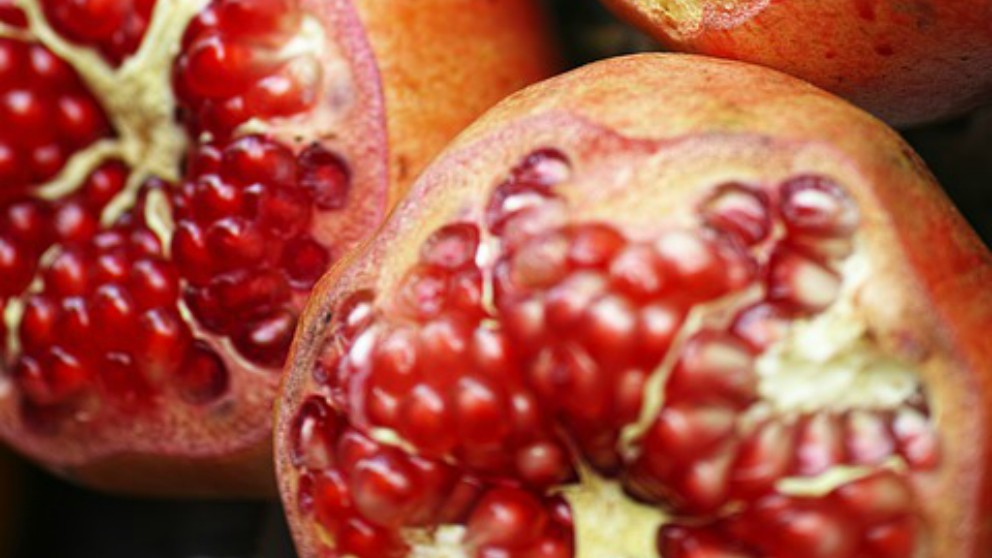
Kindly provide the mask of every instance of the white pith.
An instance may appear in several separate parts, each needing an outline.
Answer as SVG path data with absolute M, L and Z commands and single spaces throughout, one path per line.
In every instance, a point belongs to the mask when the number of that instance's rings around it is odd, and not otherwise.
M 104 225 L 112 224 L 124 211 L 133 206 L 139 187 L 153 175 L 172 182 L 179 178 L 180 162 L 188 144 L 186 133 L 175 120 L 176 100 L 172 91 L 171 68 L 187 25 L 211 0 L 176 0 L 156 3 L 149 27 L 138 50 L 115 69 L 96 50 L 66 41 L 48 24 L 38 0 L 15 0 L 15 4 L 27 15 L 29 35 L 75 69 L 89 90 L 104 108 L 117 137 L 102 140 L 74 154 L 57 177 L 34 190 L 38 197 L 49 200 L 62 198 L 81 187 L 87 177 L 102 163 L 116 158 L 129 166 L 130 174 L 125 187 L 104 209 L 101 219 Z
M 460 525 L 444 525 L 433 530 L 417 529 L 404 531 L 404 539 L 410 546 L 409 558 L 471 558 L 471 554 L 464 544 L 466 529 Z
M 882 465 L 872 467 L 862 466 L 835 466 L 819 475 L 808 477 L 789 477 L 781 479 L 776 483 L 775 487 L 778 492 L 788 496 L 812 498 L 817 498 L 825 496 L 840 487 L 865 478 L 884 470 L 902 472 L 906 470 L 905 462 L 897 457 L 890 457 Z
M 580 473 L 580 483 L 562 488 L 561 494 L 570 505 L 575 533 L 575 558 L 642 558 L 656 555 L 655 543 L 658 529 L 673 519 L 658 507 L 641 504 L 627 496 L 618 482 L 601 478 L 587 470 Z
M 725 326 L 737 311 L 761 299 L 763 292 L 759 285 L 752 286 L 709 303 L 697 305 L 690 310 L 664 358 L 650 375 L 643 389 L 644 399 L 638 420 L 625 426 L 621 431 L 618 441 L 618 450 L 620 454 L 632 460 L 640 451 L 638 444 L 640 439 L 651 426 L 665 404 L 664 387 L 678 362 L 686 342 L 695 333 L 709 327 Z
M 884 352 L 873 342 L 867 323 L 860 315 L 855 300 L 860 287 L 871 274 L 869 262 L 861 254 L 854 254 L 841 266 L 844 283 L 840 296 L 826 311 L 812 319 L 794 322 L 784 340 L 771 347 L 757 358 L 758 391 L 762 399 L 783 415 L 822 410 L 840 412 L 851 409 L 896 409 L 918 392 L 921 384 L 918 370 L 911 364 Z
M 13 297 L 7 301 L 3 311 L 3 318 L 6 329 L 6 337 L 4 341 L 6 350 L 5 354 L 8 358 L 19 353 L 21 348 L 18 330 L 26 305 L 23 298 Z M 39 257 L 39 271 L 26 288 L 25 293 L 37 293 L 43 289 L 43 282 L 40 275 L 40 270 L 50 264 L 57 255 L 57 246 L 52 246 Z

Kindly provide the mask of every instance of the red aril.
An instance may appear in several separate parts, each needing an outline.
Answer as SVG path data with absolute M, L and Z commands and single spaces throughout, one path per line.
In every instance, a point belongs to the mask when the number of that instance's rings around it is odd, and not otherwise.
M 272 491 L 269 418 L 279 376 L 305 298 L 322 273 L 368 235 L 432 154 L 470 119 L 509 92 L 549 73 L 555 60 L 537 8 L 525 1 L 355 2 L 341 0 L 0 0 L 0 373 L 0 437 L 30 457 L 79 482 L 106 489 L 168 495 L 259 494 Z
M 672 55 L 651 55 L 603 62 L 551 80 L 502 103 L 460 137 L 423 175 L 374 240 L 318 284 L 298 331 L 279 406 L 275 444 L 283 499 L 301 556 L 359 556 L 761 558 L 887 558 L 983 556 L 989 542 L 988 412 L 992 355 L 984 337 L 992 321 L 992 258 L 904 143 L 878 121 L 823 92 L 783 75 L 735 63 Z M 352 541 L 353 525 L 363 525 L 363 546 Z

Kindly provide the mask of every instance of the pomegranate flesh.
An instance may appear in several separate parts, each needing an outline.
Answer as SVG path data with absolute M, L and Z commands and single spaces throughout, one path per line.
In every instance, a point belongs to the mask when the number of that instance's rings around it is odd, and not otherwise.
M 391 53 L 408 32 L 427 44 L 451 34 L 435 25 L 442 12 L 464 9 L 453 4 L 386 33 L 381 23 L 394 2 L 371 5 L 340 0 L 108 0 L 0 0 L 0 341 L 0 438 L 53 470 L 94 487 L 157 494 L 260 494 L 272 491 L 269 418 L 281 371 L 304 300 L 322 273 L 373 230 L 431 151 L 481 110 L 507 92 L 546 74 L 553 56 L 539 39 L 539 12 L 518 1 L 482 8 L 491 26 L 519 19 L 515 31 L 481 32 L 457 39 L 451 48 L 504 53 L 447 77 L 428 77 L 449 67 L 423 47 Z M 447 114 L 407 109 L 426 94 L 447 104 Z M 422 130 L 418 149 L 410 149 L 413 120 Z M 397 78 L 394 63 L 402 63 L 404 75 Z
M 711 558 L 889 558 L 978 556 L 988 541 L 988 454 L 990 346 L 982 340 L 992 320 L 992 258 L 901 140 L 876 120 L 821 91 L 775 72 L 740 64 L 678 55 L 645 55 L 598 63 L 528 89 L 488 112 L 427 170 L 372 243 L 317 284 L 294 343 L 278 412 L 275 445 L 282 497 L 301 556 L 528 558 L 612 557 Z

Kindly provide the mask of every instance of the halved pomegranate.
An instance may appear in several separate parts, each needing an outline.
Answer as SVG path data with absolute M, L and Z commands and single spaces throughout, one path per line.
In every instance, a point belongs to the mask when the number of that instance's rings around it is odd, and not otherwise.
M 344 0 L 0 0 L 0 394 L 0 436 L 25 454 L 78 481 L 107 489 L 174 495 L 272 492 L 270 422 L 272 401 L 303 300 L 323 272 L 369 234 L 427 159 L 468 121 L 510 91 L 546 75 L 554 66 L 554 51 L 544 38 L 541 15 L 530 1 L 451 0 L 356 2 Z
M 785 71 L 841 95 L 895 125 L 909 125 L 955 115 L 992 100 L 992 7 L 987 0 L 922 0 L 904 1 L 858 0 L 836 1 L 771 0 L 602 0 L 619 15 L 648 32 L 672 49 L 750 62 Z
M 427 170 L 372 243 L 318 284 L 296 336 L 279 406 L 275 442 L 281 494 L 303 557 L 644 558 L 869 558 L 980 557 L 990 544 L 990 419 L 992 364 L 992 258 L 898 135 L 850 105 L 782 74 L 736 63 L 679 55 L 644 55 L 595 64 L 529 89 L 496 107 Z

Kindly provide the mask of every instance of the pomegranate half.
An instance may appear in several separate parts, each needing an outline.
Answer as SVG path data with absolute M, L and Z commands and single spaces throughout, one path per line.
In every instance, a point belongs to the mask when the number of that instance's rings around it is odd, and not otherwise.
M 529 558 L 865 558 L 978 557 L 988 548 L 992 494 L 989 473 L 992 390 L 992 258 L 908 147 L 879 121 L 811 85 L 763 68 L 692 56 L 654 54 L 600 62 L 525 90 L 494 108 L 431 165 L 370 244 L 319 282 L 296 334 L 277 414 L 275 445 L 281 493 L 301 556 Z
M 992 5 L 986 0 L 921 0 L 905 1 L 855 0 L 839 1 L 769 0 L 604 0 L 616 13 L 645 30 L 672 49 L 756 63 L 790 73 L 844 97 L 895 125 L 910 125 L 955 115 L 992 100 Z
M 271 466 L 271 406 L 303 299 L 323 272 L 372 231 L 421 167 L 461 128 L 504 95 L 553 71 L 556 56 L 544 33 L 541 13 L 530 0 L 357 0 L 0 0 L 0 329 L 0 437 L 25 454 L 77 482 L 106 489 L 173 495 L 274 493 Z

